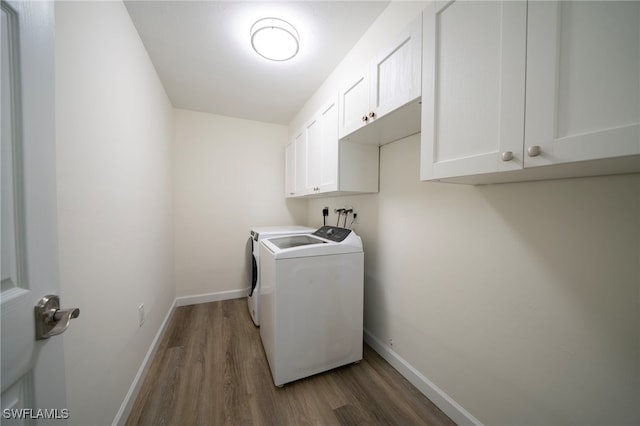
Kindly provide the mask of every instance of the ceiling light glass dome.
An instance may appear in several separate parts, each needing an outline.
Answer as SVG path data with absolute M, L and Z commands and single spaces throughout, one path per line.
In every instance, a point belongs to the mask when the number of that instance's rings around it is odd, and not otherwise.
M 285 61 L 293 58 L 299 52 L 299 34 L 293 25 L 281 19 L 269 17 L 270 18 L 263 18 L 255 22 L 251 28 L 251 43 L 253 48 L 258 54 L 267 59 L 275 61 Z

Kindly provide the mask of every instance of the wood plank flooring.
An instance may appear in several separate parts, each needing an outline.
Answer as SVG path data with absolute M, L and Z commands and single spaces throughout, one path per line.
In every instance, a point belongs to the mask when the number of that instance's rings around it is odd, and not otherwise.
M 253 325 L 247 310 L 245 298 L 177 308 L 146 377 L 126 425 L 320 425 L 450 425 L 454 423 L 368 346 L 364 345 L 364 357 L 360 363 L 346 366 L 288 384 L 281 389 L 274 386 L 261 342 L 258 328 Z

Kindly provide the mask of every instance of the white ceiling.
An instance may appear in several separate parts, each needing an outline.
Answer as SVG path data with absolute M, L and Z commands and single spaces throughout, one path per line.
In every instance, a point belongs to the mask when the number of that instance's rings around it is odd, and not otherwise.
M 125 4 L 174 107 L 272 123 L 288 124 L 294 116 L 384 9 L 390 1 L 292 1 L 286 2 L 244 1 L 128 1 Z M 250 44 L 250 27 L 258 18 L 274 16 L 287 20 L 296 27 L 300 35 L 300 53 L 288 62 L 275 62 L 264 59 L 253 51 Z

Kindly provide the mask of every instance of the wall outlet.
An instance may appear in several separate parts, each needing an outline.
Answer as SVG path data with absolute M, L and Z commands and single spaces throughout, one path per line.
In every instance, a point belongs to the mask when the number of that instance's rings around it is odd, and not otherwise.
M 391 338 L 389 338 L 388 341 L 390 347 L 393 347 L 394 345 L 393 339 Z
M 138 307 L 139 326 L 140 327 L 143 325 L 145 318 L 144 303 L 141 303 Z

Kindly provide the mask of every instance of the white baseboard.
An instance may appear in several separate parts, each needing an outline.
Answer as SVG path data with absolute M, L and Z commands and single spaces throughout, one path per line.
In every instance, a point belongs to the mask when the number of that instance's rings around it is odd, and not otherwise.
M 220 292 L 203 294 L 187 296 L 177 297 L 176 300 L 176 305 L 177 307 L 189 305 L 207 303 L 217 301 L 227 300 L 232 299 L 242 298 L 247 296 L 247 289 L 241 289 L 239 290 L 232 290 Z
M 176 300 L 174 300 L 167 313 L 148 351 L 126 395 L 124 400 L 113 421 L 111 426 L 124 425 L 132 409 L 147 372 L 155 355 L 176 307 Z
M 437 406 L 455 422 L 460 425 L 482 425 L 482 423 L 474 417 L 432 382 L 386 345 L 369 331 L 364 329 L 364 340 L 370 346 L 384 359 Z M 128 418 L 145 376 L 157 351 L 159 345 L 165 333 L 170 320 L 176 307 L 245 297 L 247 293 L 246 289 L 179 297 L 174 300 L 167 313 L 135 377 L 124 400 L 113 421 L 112 426 L 119 426 L 124 424 Z
M 384 359 L 429 399 L 458 425 L 482 425 L 482 423 L 468 412 L 448 395 L 432 382 L 386 345 L 369 331 L 365 328 L 364 333 L 364 340 L 370 346 Z

